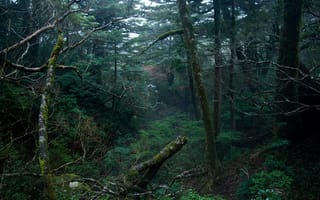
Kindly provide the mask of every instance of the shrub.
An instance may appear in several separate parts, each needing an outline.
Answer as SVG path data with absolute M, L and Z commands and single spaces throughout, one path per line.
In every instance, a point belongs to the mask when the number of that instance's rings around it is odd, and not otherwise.
M 225 200 L 222 197 L 218 196 L 203 196 L 199 194 L 192 190 L 187 190 L 185 194 L 179 199 L 182 200 Z
M 140 135 L 137 141 L 132 144 L 131 146 L 134 159 L 140 162 L 150 158 L 157 153 L 167 144 L 171 141 L 175 139 L 179 135 L 183 135 L 188 138 L 188 142 L 178 153 L 178 154 L 169 159 L 163 166 L 168 169 L 165 173 L 167 175 L 171 178 L 185 170 L 197 167 L 202 163 L 204 156 L 203 157 L 204 147 L 204 131 L 202 127 L 202 123 L 198 121 L 194 121 L 189 119 L 186 115 L 182 114 L 176 114 L 178 115 L 171 116 L 162 120 L 158 120 L 151 123 L 148 129 L 140 130 Z M 161 178 L 161 171 L 159 175 Z
M 311 200 L 319 200 L 320 194 L 320 162 L 318 162 L 309 167 L 306 167 L 296 168 L 293 175 L 294 180 L 292 185 L 292 191 L 290 195 L 290 200 L 298 200 L 302 199 Z
M 139 131 L 139 136 L 137 139 L 119 142 L 122 143 L 105 154 L 104 159 L 105 167 L 111 170 L 111 174 L 114 175 L 121 174 L 132 165 L 149 159 L 159 152 L 163 147 L 179 135 L 187 136 L 189 142 L 177 154 L 164 163 L 163 167 L 167 171 L 160 170 L 156 177 L 165 182 L 169 181 L 178 174 L 185 170 L 197 167 L 202 163 L 203 159 L 204 145 L 204 131 L 201 122 L 190 120 L 185 114 L 177 114 L 163 119 L 152 122 L 144 129 Z M 127 145 L 131 142 L 130 146 Z
M 264 171 L 257 173 L 251 178 L 245 181 L 238 187 L 237 194 L 239 200 L 267 200 L 265 199 L 272 200 L 278 200 L 287 199 L 292 182 L 292 178 L 288 176 L 282 171 L 275 170 L 270 172 L 264 172 Z

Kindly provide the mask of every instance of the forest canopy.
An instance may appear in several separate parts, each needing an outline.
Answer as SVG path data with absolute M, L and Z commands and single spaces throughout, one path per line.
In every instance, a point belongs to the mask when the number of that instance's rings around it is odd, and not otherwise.
M 320 195 L 320 128 L 317 123 L 320 116 L 320 1 L 313 0 L 120 0 L 0 0 L 0 199 L 20 200 L 25 199 L 100 199 L 152 199 L 169 200 L 180 199 L 247 200 L 251 199 L 272 200 L 318 200 Z

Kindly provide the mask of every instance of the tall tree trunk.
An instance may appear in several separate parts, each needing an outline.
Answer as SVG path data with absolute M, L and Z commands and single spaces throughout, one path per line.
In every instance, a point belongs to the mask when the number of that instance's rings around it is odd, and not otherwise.
M 190 60 L 190 56 L 188 53 L 187 57 L 188 63 L 187 69 L 189 82 L 189 88 L 190 92 L 191 100 L 193 111 L 194 116 L 198 121 L 199 117 L 199 113 L 198 109 L 196 96 L 195 93 L 194 83 L 192 71 L 192 68 Z
M 209 175 L 210 176 L 209 181 L 209 186 L 211 186 L 216 175 L 217 165 L 216 139 L 216 136 L 214 132 L 212 120 L 208 102 L 207 96 L 204 85 L 202 80 L 200 66 L 200 61 L 198 55 L 195 38 L 194 34 L 193 27 L 189 19 L 189 15 L 187 9 L 185 0 L 177 0 L 178 9 L 184 31 L 185 40 L 190 60 L 190 63 L 192 67 L 193 76 L 195 81 L 196 90 L 199 97 L 200 104 L 202 113 L 202 118 L 204 125 L 206 135 L 205 136 L 205 149 L 206 159 Z
M 214 52 L 215 56 L 215 60 L 214 81 L 214 111 L 213 116 L 214 126 L 214 130 L 216 135 L 219 135 L 221 127 L 221 75 L 222 65 L 221 44 L 221 33 L 220 29 L 221 25 L 221 1 L 219 0 L 215 0 L 214 3 L 214 19 L 215 25 L 214 29 L 215 43 Z
M 52 51 L 48 64 L 46 82 L 43 93 L 41 97 L 40 111 L 38 120 L 39 132 L 39 161 L 41 174 L 44 178 L 44 182 L 45 192 L 46 198 L 53 200 L 57 199 L 54 189 L 49 164 L 48 140 L 48 129 L 47 131 L 48 126 L 49 108 L 51 96 L 51 90 L 54 84 L 56 63 L 58 56 L 63 44 L 63 39 L 62 34 L 63 33 L 59 32 L 58 38 L 56 43 Z
M 236 41 L 235 18 L 235 0 L 232 0 L 232 5 L 231 10 L 232 14 L 231 29 L 231 47 L 230 45 L 231 51 L 231 59 L 229 71 L 229 76 L 230 102 L 230 120 L 231 128 L 232 130 L 236 130 L 235 110 L 235 101 L 234 90 L 235 92 L 234 83 L 234 73 L 236 54 Z
M 299 63 L 300 65 L 299 56 L 299 46 L 300 30 L 302 14 L 302 8 L 303 0 L 284 0 L 283 25 L 280 38 L 280 44 L 278 61 L 277 74 L 277 88 L 276 101 L 279 102 L 278 107 L 279 108 L 278 112 L 289 113 L 295 109 L 295 105 L 294 102 L 298 101 L 298 86 L 296 82 L 298 75 Z M 280 122 L 284 122 L 288 124 L 286 127 L 290 127 L 294 128 L 293 125 L 296 124 L 297 116 L 291 116 L 287 117 L 279 117 L 277 121 Z M 292 131 L 287 128 L 280 131 L 287 135 Z

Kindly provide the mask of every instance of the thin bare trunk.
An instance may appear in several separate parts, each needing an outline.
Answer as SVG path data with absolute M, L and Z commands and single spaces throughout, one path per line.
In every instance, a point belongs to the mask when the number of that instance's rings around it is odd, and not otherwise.
M 56 44 L 53 49 L 48 63 L 47 75 L 46 82 L 43 93 L 41 97 L 40 111 L 38 120 L 39 132 L 39 161 L 41 174 L 44 178 L 45 190 L 45 194 L 48 199 L 53 200 L 57 199 L 53 186 L 52 180 L 52 176 L 50 170 L 49 163 L 48 140 L 48 126 L 49 108 L 51 96 L 51 90 L 54 84 L 56 63 L 58 56 L 63 44 L 63 40 L 62 33 L 59 32 L 58 38 Z

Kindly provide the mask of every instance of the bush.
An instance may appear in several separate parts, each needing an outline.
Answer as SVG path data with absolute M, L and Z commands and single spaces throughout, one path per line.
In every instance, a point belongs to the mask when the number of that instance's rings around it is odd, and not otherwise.
M 243 138 L 243 136 L 241 132 L 231 131 L 227 132 L 221 132 L 217 138 L 217 145 L 218 155 L 220 155 L 221 159 L 221 160 L 223 163 L 227 163 L 234 160 L 236 158 L 243 154 L 247 149 L 247 148 L 238 147 L 234 145 L 237 142 L 241 141 Z
M 150 158 L 157 153 L 167 144 L 171 141 L 175 139 L 178 135 L 182 135 L 188 137 L 188 142 L 178 153 L 178 154 L 168 160 L 164 165 L 167 170 L 166 175 L 169 175 L 171 178 L 185 170 L 197 167 L 203 162 L 204 154 L 204 131 L 202 127 L 202 123 L 198 121 L 194 121 L 189 119 L 186 115 L 182 114 L 176 114 L 178 115 L 171 116 L 162 120 L 158 120 L 150 124 L 147 130 L 140 130 L 140 135 L 138 140 L 131 145 L 132 150 L 134 159 L 140 162 Z M 161 170 L 160 172 L 159 177 L 161 177 Z
M 158 175 L 156 176 L 165 182 L 170 181 L 173 177 L 185 170 L 197 167 L 202 163 L 204 156 L 203 157 L 204 149 L 204 131 L 201 122 L 190 120 L 185 114 L 178 114 L 151 123 L 144 129 L 139 131 L 139 138 L 130 141 L 130 146 L 125 142 L 112 149 L 112 150 L 105 154 L 104 159 L 105 167 L 111 170 L 111 174 L 114 175 L 121 174 L 132 165 L 149 159 L 159 152 L 163 147 L 179 135 L 187 136 L 188 140 L 188 144 L 180 150 L 176 156 L 174 156 L 164 163 L 163 168 L 165 168 L 167 172 L 161 173 L 165 170 L 160 170 Z
M 290 200 L 298 200 L 302 199 L 311 200 L 319 200 L 320 194 L 320 162 L 319 162 L 312 165 L 314 166 L 306 167 L 296 168 L 294 172 L 293 178 L 294 178 L 292 189 L 292 193 L 290 195 Z
M 238 187 L 237 194 L 239 200 L 247 200 L 251 199 L 258 200 L 266 200 L 264 199 L 273 200 L 278 200 L 287 199 L 292 182 L 292 178 L 288 176 L 282 171 L 275 170 L 270 172 L 264 172 L 264 171 L 257 173 L 251 178 L 245 181 Z
M 187 190 L 185 194 L 179 199 L 182 200 L 225 200 L 221 197 L 219 196 L 201 196 L 201 195 L 197 193 L 192 190 Z

